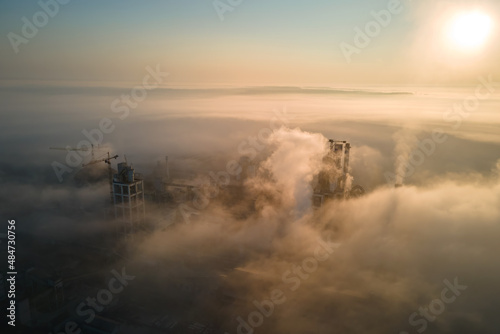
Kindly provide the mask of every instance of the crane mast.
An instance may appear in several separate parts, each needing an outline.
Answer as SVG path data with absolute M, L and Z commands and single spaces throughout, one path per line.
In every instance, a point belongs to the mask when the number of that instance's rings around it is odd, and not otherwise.
M 109 152 L 107 152 L 107 158 L 100 159 L 96 160 L 93 160 L 86 164 L 83 164 L 82 167 L 83 167 L 95 164 L 102 162 L 106 163 L 108 166 L 108 177 L 110 189 L 110 197 L 112 205 L 114 201 L 113 198 L 113 178 L 111 165 L 111 161 L 112 159 L 116 159 L 120 156 L 117 155 L 111 156 Z

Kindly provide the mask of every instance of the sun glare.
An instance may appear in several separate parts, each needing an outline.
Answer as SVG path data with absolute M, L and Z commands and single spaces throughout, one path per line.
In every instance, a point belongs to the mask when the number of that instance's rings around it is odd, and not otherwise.
M 485 44 L 492 30 L 493 24 L 492 19 L 486 14 L 479 12 L 468 12 L 466 13 L 462 13 L 453 18 L 450 25 L 449 36 L 454 45 L 464 49 L 472 50 L 480 47 Z

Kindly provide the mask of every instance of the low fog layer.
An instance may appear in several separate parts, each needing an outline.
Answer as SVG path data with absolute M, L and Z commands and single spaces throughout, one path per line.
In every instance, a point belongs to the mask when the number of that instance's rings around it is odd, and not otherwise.
M 216 196 L 190 223 L 180 222 L 137 239 L 129 245 L 135 254 L 128 264 L 142 286 L 151 286 L 165 305 L 179 300 L 192 301 L 192 306 L 177 311 L 185 317 L 204 323 L 214 321 L 230 333 L 249 333 L 247 325 L 258 323 L 255 333 L 497 333 L 500 325 L 497 314 L 500 298 L 497 283 L 500 278 L 497 255 L 500 250 L 500 151 L 495 132 L 489 137 L 482 132 L 492 124 L 480 121 L 499 106 L 488 100 L 475 121 L 472 115 L 459 129 L 446 129 L 447 124 L 426 109 L 436 99 L 445 107 L 449 98 L 422 98 L 416 106 L 414 97 L 399 98 L 399 109 L 390 113 L 369 103 L 351 102 L 349 106 L 358 112 L 346 113 L 322 110 L 332 101 L 319 100 L 317 105 L 311 105 L 311 118 L 293 97 L 263 97 L 258 105 L 264 110 L 257 118 L 242 106 L 241 117 L 207 113 L 204 118 L 192 118 L 201 110 L 177 114 L 172 111 L 162 113 L 147 103 L 122 122 L 116 119 L 117 129 L 103 140 L 144 174 L 151 172 L 156 162 L 168 154 L 179 173 L 188 170 L 195 177 L 205 178 L 209 172 L 224 169 L 228 161 L 241 159 L 239 147 L 242 142 L 258 135 L 284 105 L 289 119 L 266 139 L 254 160 L 257 167 L 256 177 L 245 182 L 246 195 L 255 200 L 254 210 L 248 212 L 241 205 L 232 207 Z M 71 109 L 55 111 L 44 108 L 37 117 L 14 121 L 26 131 L 17 135 L 6 128 L 1 139 L 9 155 L 1 158 L 3 215 L 17 218 L 21 231 L 48 238 L 81 238 L 108 232 L 113 222 L 106 221 L 104 213 L 108 196 L 104 165 L 88 171 L 78 168 L 59 183 L 50 164 L 55 160 L 63 162 L 65 152 L 48 151 L 49 146 L 77 145 L 82 127 L 88 129 L 108 113 L 99 111 L 98 102 L 84 98 L 89 104 L 89 112 L 78 122 L 70 121 Z M 329 137 L 352 142 L 351 172 L 355 182 L 368 190 L 361 198 L 331 202 L 314 211 L 310 200 L 315 177 L 319 171 Z M 443 128 L 448 137 L 413 173 L 397 180 L 404 187 L 394 188 L 384 175 L 404 168 L 420 141 L 431 138 L 435 127 Z M 251 314 L 274 299 L 271 315 L 248 320 Z M 401 122 L 402 113 L 421 106 L 422 115 L 408 122 Z M 376 97 L 387 105 L 395 103 L 392 96 Z M 12 106 L 11 114 L 18 108 L 22 113 L 36 106 Z M 232 302 L 220 303 L 221 296 L 232 297 Z M 376 121 L 378 111 L 388 122 Z M 341 95 L 339 105 L 352 98 Z M 248 105 L 257 108 L 257 102 L 252 97 Z M 158 218 L 155 211 L 149 211 L 149 219 Z M 441 302 L 446 287 L 448 303 Z M 186 291 L 178 287 L 191 281 Z M 448 284 L 460 287 L 453 291 Z
M 179 250 L 187 250 L 200 256 L 200 265 L 190 269 L 198 275 L 222 282 L 236 299 L 237 303 L 215 313 L 224 314 L 227 331 L 234 325 L 234 333 L 241 324 L 238 317 L 249 323 L 248 316 L 257 309 L 254 303 L 267 303 L 275 290 L 281 291 L 279 304 L 274 304 L 272 313 L 255 332 L 266 333 L 333 333 L 374 333 L 425 330 L 429 333 L 493 333 L 499 324 L 494 310 L 498 308 L 498 291 L 494 286 L 500 275 L 495 254 L 500 250 L 497 240 L 500 230 L 500 184 L 498 165 L 487 178 L 461 182 L 442 180 L 419 187 L 409 186 L 400 188 L 380 187 L 362 198 L 330 203 L 314 213 L 310 206 L 304 207 L 311 188 L 304 185 L 307 180 L 311 180 L 319 165 L 317 157 L 324 147 L 324 137 L 295 130 L 281 130 L 271 137 L 272 154 L 261 164 L 260 173 L 274 175 L 263 185 L 263 178 L 257 178 L 258 186 L 248 185 L 257 198 L 268 198 L 250 218 L 238 219 L 216 204 L 210 206 L 195 224 L 181 224 L 167 231 L 156 233 L 139 245 L 141 257 L 151 259 L 167 267 L 178 262 Z M 456 298 L 441 311 L 434 300 L 443 298 L 441 292 L 449 284 L 459 286 Z M 237 255 L 238 272 L 223 273 L 216 271 L 216 259 L 233 257 Z M 430 320 L 419 314 L 410 317 L 421 308 L 430 308 L 440 314 L 429 313 Z M 320 253 L 323 261 L 310 262 L 325 243 L 334 251 L 329 254 L 327 245 Z M 196 303 L 210 310 L 211 299 L 207 297 Z M 297 265 L 306 268 L 297 271 Z M 454 297 L 450 291 L 446 298 Z M 252 320 L 259 325 L 258 317 Z

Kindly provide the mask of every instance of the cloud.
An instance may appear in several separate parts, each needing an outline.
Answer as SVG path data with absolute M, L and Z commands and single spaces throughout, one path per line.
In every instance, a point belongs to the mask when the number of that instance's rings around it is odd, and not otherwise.
M 500 250 L 497 240 L 500 230 L 500 183 L 492 177 L 482 184 L 444 180 L 422 186 L 409 186 L 396 189 L 381 187 L 358 199 L 331 202 L 318 211 L 302 205 L 311 192 L 310 178 L 324 149 L 325 137 L 296 130 L 286 130 L 274 134 L 270 140 L 268 158 L 262 161 L 261 169 L 276 177 L 260 178 L 251 195 L 273 190 L 280 201 L 268 200 L 249 215 L 241 216 L 215 202 L 192 225 L 181 224 L 146 238 L 139 246 L 141 256 L 161 262 L 160 270 L 179 276 L 207 277 L 200 285 L 217 290 L 217 295 L 235 299 L 227 305 L 212 295 L 197 299 L 197 311 L 204 313 L 218 304 L 218 316 L 229 333 L 236 332 L 238 315 L 244 319 L 255 310 L 254 302 L 269 300 L 272 291 L 279 288 L 287 299 L 282 305 L 276 305 L 272 315 L 258 328 L 257 332 L 302 333 L 313 329 L 315 333 L 330 333 L 334 330 L 344 333 L 416 332 L 419 327 L 409 324 L 409 316 L 439 297 L 446 280 L 452 281 L 456 278 L 468 288 L 457 301 L 446 306 L 446 310 L 433 321 L 428 321 L 426 333 L 491 333 L 500 323 L 492 310 L 497 308 L 496 283 L 500 277 L 496 256 Z M 291 279 L 299 276 L 292 270 L 312 257 L 320 240 L 337 242 L 341 246 L 304 279 L 295 291 Z M 171 290 L 168 282 L 156 282 L 161 289 Z M 187 260 L 197 258 L 196 264 L 186 267 Z M 300 216 L 290 212 L 290 207 L 295 207 Z M 227 263 L 236 269 L 228 270 Z
M 291 103 L 292 125 L 303 129 L 282 130 L 272 134 L 254 162 L 260 166 L 256 179 L 247 182 L 241 198 L 229 190 L 213 200 L 191 224 L 185 224 L 177 211 L 176 223 L 153 232 L 139 233 L 129 245 L 133 256 L 129 263 L 140 287 L 148 287 L 148 292 L 132 286 L 126 292 L 148 301 L 153 293 L 163 311 L 175 308 L 184 319 L 216 323 L 232 334 L 236 332 L 238 316 L 245 317 L 256 309 L 252 301 L 268 300 L 273 289 L 282 289 L 287 301 L 277 307 L 256 332 L 297 333 L 360 333 L 416 332 L 416 327 L 409 324 L 409 316 L 440 296 L 444 280 L 457 278 L 469 288 L 434 321 L 429 323 L 426 333 L 496 333 L 500 325 L 495 312 L 498 308 L 497 283 L 500 275 L 497 264 L 500 206 L 498 145 L 495 141 L 466 139 L 488 128 L 492 134 L 496 123 L 464 124 L 463 132 L 455 134 L 405 182 L 407 186 L 397 189 L 386 188 L 383 172 L 394 170 L 393 151 L 406 152 L 413 137 L 405 137 L 408 128 L 419 123 L 419 136 L 426 136 L 444 109 L 434 107 L 436 96 L 391 96 L 390 100 L 380 95 L 359 100 L 339 94 L 333 100 L 292 96 L 262 101 L 258 99 L 212 99 L 206 109 L 207 100 L 153 98 L 136 111 L 107 138 L 120 155 L 124 152 L 137 169 L 148 175 L 159 156 L 169 155 L 173 173 L 188 171 L 181 176 L 200 178 L 210 171 L 224 169 L 228 161 L 239 158 L 238 145 L 268 126 L 274 107 Z M 50 145 L 79 143 L 81 129 L 108 115 L 109 100 L 80 100 L 74 104 L 94 107 L 89 114 L 68 116 L 61 112 L 49 112 L 53 106 L 46 98 L 34 96 L 34 105 L 11 105 L 8 110 L 10 123 L 3 124 L 1 139 L 7 152 L 0 162 L 2 215 L 19 219 L 21 229 L 39 238 L 80 241 L 92 237 L 101 238 L 116 226 L 104 214 L 109 197 L 107 180 L 92 172 L 81 179 L 76 173 L 63 184 L 57 183 L 49 164 L 55 159 L 65 159 L 47 150 Z M 320 166 L 327 138 L 347 140 L 353 144 L 351 166 L 355 182 L 370 190 L 363 198 L 330 203 L 316 211 L 311 208 L 310 199 L 315 174 Z M 313 256 L 319 241 L 330 240 L 341 246 L 292 292 L 292 284 L 283 280 L 283 275 L 294 268 Z M 148 202 L 148 228 L 173 212 Z M 111 250 L 122 245 L 123 240 L 115 240 L 106 246 Z M 494 111 L 496 100 L 492 100 L 483 116 Z M 439 97 L 440 105 L 449 106 L 449 96 Z M 391 136 L 400 130 L 401 143 L 400 147 Z M 53 96 L 60 109 L 68 107 L 57 96 Z M 407 127 L 401 130 L 401 117 L 409 119 Z M 39 115 L 33 112 L 44 102 Z M 35 148 L 26 152 L 27 143 Z M 407 109 L 416 113 L 407 117 Z M 16 134 L 20 124 L 24 130 Z

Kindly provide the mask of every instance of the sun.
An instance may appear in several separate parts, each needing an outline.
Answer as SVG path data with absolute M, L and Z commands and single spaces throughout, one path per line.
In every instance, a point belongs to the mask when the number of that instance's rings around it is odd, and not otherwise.
M 451 21 L 449 28 L 449 38 L 454 45 L 463 49 L 472 50 L 477 49 L 485 44 L 492 31 L 493 25 L 492 19 L 487 15 L 478 11 L 466 12 L 456 15 Z

